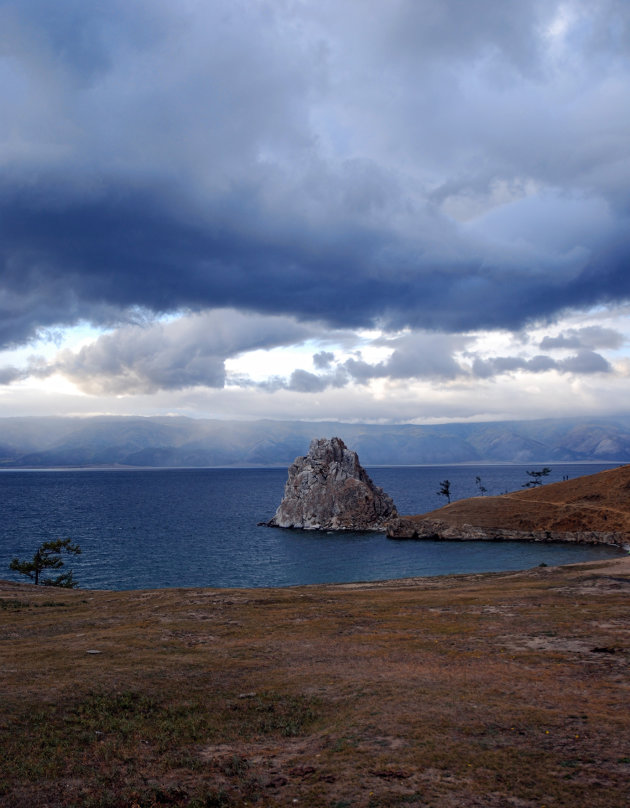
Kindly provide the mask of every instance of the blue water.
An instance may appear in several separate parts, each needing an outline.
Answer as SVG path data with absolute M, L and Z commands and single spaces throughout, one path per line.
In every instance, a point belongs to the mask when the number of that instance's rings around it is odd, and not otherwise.
M 402 577 L 529 568 L 544 563 L 551 565 L 611 557 L 620 552 L 613 548 L 515 542 L 464 542 L 390 541 L 383 534 L 302 532 L 261 527 L 256 523 L 270 519 L 281 499 L 287 474 L 286 469 L 156 469 L 146 470 L 10 471 L 0 472 L 0 578 L 27 580 L 7 568 L 12 557 L 30 558 L 41 541 L 68 537 L 82 546 L 83 554 L 67 560 L 82 588 L 133 589 L 168 587 L 259 587 L 376 580 Z M 394 498 L 400 513 L 422 513 L 446 503 L 437 493 L 441 480 L 449 479 L 454 500 L 479 493 L 474 480 L 479 475 L 490 495 L 520 488 L 528 479 L 525 466 L 381 467 L 368 469 L 372 479 Z M 547 482 L 593 473 L 612 465 L 556 465 Z

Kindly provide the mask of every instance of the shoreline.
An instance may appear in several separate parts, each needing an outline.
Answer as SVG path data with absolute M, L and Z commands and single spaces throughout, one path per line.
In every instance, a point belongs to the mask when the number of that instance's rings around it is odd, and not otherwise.
M 441 520 L 418 517 L 403 517 L 391 521 L 386 532 L 386 537 L 393 540 L 470 541 L 494 541 L 498 542 L 521 541 L 539 543 L 581 544 L 595 546 L 609 546 L 630 551 L 630 540 L 626 533 L 596 531 L 587 529 L 579 531 L 519 530 L 497 527 L 483 527 L 465 523 L 453 525 Z
M 611 565 L 611 569 L 618 565 L 630 575 L 630 545 L 627 553 L 605 559 L 595 559 L 552 565 L 536 565 L 529 568 L 448 573 L 438 575 L 412 576 L 371 580 L 298 584 L 291 584 L 284 586 L 268 586 L 256 587 L 238 586 L 232 587 L 210 586 L 181 586 L 134 589 L 93 589 L 78 587 L 71 589 L 33 584 L 26 581 L 16 581 L 0 578 L 0 601 L 4 594 L 14 589 L 26 593 L 33 592 L 44 595 L 72 593 L 78 594 L 143 595 L 154 593 L 218 592 L 223 593 L 270 593 L 295 592 L 299 590 L 308 590 L 345 589 L 356 590 L 408 588 L 430 583 L 432 588 L 439 587 L 440 583 L 444 583 L 445 588 L 450 588 L 450 584 L 455 581 L 463 583 L 480 579 L 525 576 L 533 573 L 558 571 Z

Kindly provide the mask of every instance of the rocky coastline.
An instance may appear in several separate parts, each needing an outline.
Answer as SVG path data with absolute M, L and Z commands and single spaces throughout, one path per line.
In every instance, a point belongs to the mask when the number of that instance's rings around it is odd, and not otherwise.
M 510 541 L 555 542 L 613 546 L 630 549 L 630 465 L 556 483 L 541 485 L 497 496 L 481 496 L 456 501 L 429 513 L 405 516 L 399 515 L 391 497 L 374 484 L 360 463 L 356 452 L 349 450 L 339 437 L 313 439 L 305 456 L 297 457 L 290 467 L 282 501 L 272 519 L 262 524 L 282 528 L 327 531 L 382 531 L 390 539 L 462 541 Z
M 410 539 L 460 541 L 522 541 L 545 542 L 565 542 L 579 544 L 607 545 L 630 548 L 630 538 L 627 533 L 613 532 L 605 532 L 587 529 L 576 531 L 540 530 L 519 530 L 496 527 L 484 527 L 467 524 L 454 525 L 435 519 L 419 519 L 411 517 L 399 517 L 390 521 L 386 527 L 386 537 L 393 539 Z

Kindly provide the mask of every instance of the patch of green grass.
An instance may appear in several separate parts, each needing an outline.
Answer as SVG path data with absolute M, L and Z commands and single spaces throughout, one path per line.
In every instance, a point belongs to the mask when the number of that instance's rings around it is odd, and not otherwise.
M 320 704 L 318 700 L 298 695 L 279 694 L 271 692 L 264 692 L 252 698 L 242 699 L 232 703 L 232 710 L 241 728 L 241 733 L 253 735 L 263 735 L 276 734 L 286 737 L 295 737 L 301 735 L 311 726 L 318 716 Z
M 0 599 L 0 611 L 15 611 L 27 608 L 29 608 L 31 604 L 28 602 L 21 601 L 16 599 Z
M 355 749 L 357 745 L 357 740 L 354 738 L 340 737 L 335 740 L 332 744 L 331 748 L 331 752 L 336 753 L 341 753 L 346 751 Z
M 120 692 L 94 691 L 72 703 L 16 707 L 0 731 L 0 782 L 0 795 L 11 793 L 12 788 L 28 787 L 34 784 L 52 784 L 69 779 L 82 782 L 87 790 L 75 804 L 97 808 L 136 804 L 141 808 L 167 804 L 146 791 L 138 790 L 146 771 L 157 779 L 168 770 L 202 771 L 205 765 L 198 752 L 199 745 L 213 742 L 271 736 L 290 738 L 304 733 L 320 715 L 319 703 L 310 697 L 265 691 L 249 699 L 231 699 L 216 693 L 205 698 L 182 701 L 159 699 L 148 693 L 125 690 Z M 261 793 L 260 782 L 250 773 L 247 758 L 235 753 L 221 764 L 220 771 L 252 798 Z M 197 792 L 195 803 L 189 794 L 182 804 L 203 806 L 228 805 L 228 796 L 221 790 Z M 120 794 L 138 795 L 124 804 L 120 802 Z M 171 800 L 168 804 L 179 805 L 178 800 Z M 68 798 L 64 805 L 73 805 Z
M 58 608 L 56 607 L 66 608 L 70 606 L 67 602 L 53 601 L 43 601 L 42 603 L 22 601 L 17 599 L 0 599 L 0 611 L 18 611 L 23 609 L 36 608 Z
M 92 778 L 95 772 L 116 772 L 122 763 L 126 771 L 134 773 L 140 750 L 146 756 L 171 752 L 194 742 L 212 730 L 207 712 L 198 704 L 164 705 L 148 695 L 129 691 L 118 693 L 94 692 L 70 705 L 43 705 L 35 709 L 25 708 L 5 722 L 3 739 L 0 744 L 0 771 L 4 772 L 4 788 L 10 782 L 34 782 L 67 776 Z
M 565 760 L 560 762 L 560 766 L 567 768 L 575 768 L 581 766 L 581 761 L 576 759 Z
M 221 789 L 218 790 L 211 790 L 201 797 L 195 798 L 187 804 L 188 808 L 226 808 L 232 803 L 225 791 Z
M 247 759 L 238 754 L 234 754 L 222 763 L 220 767 L 222 772 L 228 777 L 241 777 L 249 770 L 249 764 Z
M 45 601 L 40 604 L 35 604 L 36 607 L 43 608 L 56 608 L 58 607 L 63 608 L 67 608 L 71 605 L 69 603 L 57 601 Z
M 424 807 L 426 804 L 423 800 L 422 795 L 416 792 L 409 794 L 383 794 L 370 796 L 368 804 L 368 808 L 396 808 L 396 806 L 415 805 Z

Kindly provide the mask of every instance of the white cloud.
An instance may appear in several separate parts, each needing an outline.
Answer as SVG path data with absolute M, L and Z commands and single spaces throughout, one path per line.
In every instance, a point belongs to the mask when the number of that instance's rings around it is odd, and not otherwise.
M 82 390 L 98 395 L 106 393 L 129 395 L 190 387 L 223 387 L 226 381 L 225 360 L 245 352 L 295 343 L 308 338 L 313 330 L 287 317 L 264 317 L 227 310 L 219 310 L 200 314 L 191 314 L 168 320 L 125 326 L 111 333 L 102 335 L 75 351 L 65 348 L 48 368 L 66 376 Z

